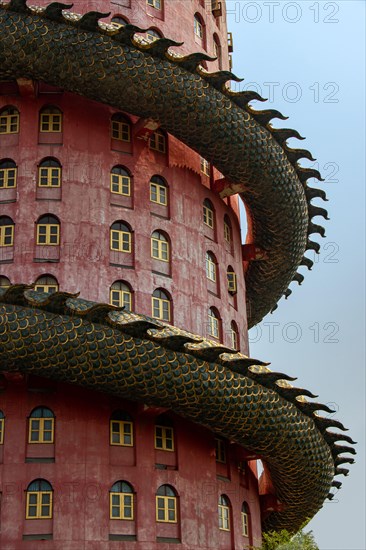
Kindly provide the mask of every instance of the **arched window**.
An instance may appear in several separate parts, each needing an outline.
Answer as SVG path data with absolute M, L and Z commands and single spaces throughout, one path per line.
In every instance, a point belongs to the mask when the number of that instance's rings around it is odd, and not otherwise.
M 132 233 L 130 227 L 126 224 L 120 221 L 113 223 L 110 229 L 110 246 L 111 250 L 128 253 L 132 253 Z
M 148 29 L 145 36 L 145 40 L 150 43 L 151 43 L 160 38 L 162 38 L 161 33 L 154 29 Z
M 155 428 L 155 448 L 161 450 L 173 452 L 174 450 L 174 431 L 172 422 L 169 417 L 161 416 L 157 418 Z
M 154 8 L 161 11 L 162 7 L 163 0 L 147 0 L 147 5 Z
M 156 496 L 156 522 L 173 523 L 177 523 L 177 496 L 175 490 L 171 486 L 167 485 L 161 485 L 157 491 Z
M 5 290 L 11 286 L 11 282 L 10 281 L 7 277 L 3 276 L 0 276 L 0 289 L 4 289 Z
M 237 282 L 236 275 L 232 267 L 233 266 L 229 266 L 227 270 L 228 291 L 231 294 L 235 294 L 237 291 Z
M 28 443 L 43 443 L 50 444 L 54 442 L 54 416 L 53 411 L 45 407 L 36 407 L 31 413 L 29 419 L 29 424 Z
M 0 410 L 0 445 L 2 445 L 4 441 L 4 435 L 5 419 L 3 411 Z
M 219 520 L 219 529 L 221 530 L 230 531 L 230 504 L 229 500 L 225 495 L 221 495 L 219 498 L 218 510 Z
M 131 485 L 125 481 L 119 481 L 114 483 L 110 490 L 110 519 L 119 520 L 134 520 L 134 496 L 133 489 Z
M 162 232 L 158 231 L 153 231 L 151 238 L 151 254 L 152 258 L 166 262 L 169 262 L 169 242 L 166 236 Z
M 217 59 L 219 68 L 220 71 L 222 68 L 222 61 L 221 46 L 219 38 L 215 33 L 213 37 L 214 49 L 214 54 Z
M 38 187 L 50 187 L 52 188 L 61 186 L 61 165 L 57 159 L 49 158 L 44 160 L 39 164 L 38 171 Z
M 131 140 L 131 124 L 129 120 L 125 116 L 120 113 L 115 113 L 111 118 L 111 135 L 112 139 L 128 142 L 132 141 Z
M 156 130 L 158 131 L 153 132 L 150 138 L 150 140 L 149 145 L 150 149 L 155 150 L 161 153 L 165 153 L 166 151 L 166 137 L 165 133 L 161 130 Z
M 167 207 L 168 201 L 168 193 L 167 184 L 165 180 L 159 176 L 153 175 L 150 181 L 150 201 Z
M 245 501 L 242 506 L 241 514 L 242 532 L 243 536 L 248 537 L 249 537 L 250 533 L 250 512 L 248 504 Z
M 132 291 L 130 286 L 122 281 L 117 281 L 112 284 L 110 291 L 110 304 L 119 307 L 124 307 L 126 312 L 132 312 Z
M 119 28 L 124 26 L 129 23 L 128 22 L 127 20 L 120 16 L 114 16 L 111 20 L 111 22 L 115 28 Z
M 126 196 L 131 196 L 131 178 L 130 174 L 124 167 L 120 166 L 114 166 L 111 171 L 110 176 L 110 188 L 112 193 L 118 194 Z
M 208 312 L 208 332 L 209 336 L 211 336 L 217 339 L 221 338 L 220 337 L 220 320 L 219 315 L 216 309 L 214 308 L 210 308 Z
M 206 252 L 206 277 L 210 280 L 214 282 L 216 282 L 217 277 L 216 276 L 216 266 L 217 262 L 215 256 L 210 252 Z
M 60 222 L 55 216 L 51 215 L 47 215 L 40 217 L 37 223 L 37 227 L 36 244 L 41 246 L 46 245 L 55 246 L 60 244 Z
M 35 283 L 35 290 L 37 291 L 46 293 L 51 294 L 57 292 L 58 292 L 59 287 L 57 279 L 52 276 L 48 275 L 46 275 L 38 278 Z
M 53 498 L 53 490 L 51 485 L 45 479 L 37 479 L 29 484 L 26 493 L 26 519 L 48 519 L 52 518 Z
M 203 220 L 204 224 L 205 224 L 212 229 L 214 228 L 214 211 L 212 203 L 207 199 L 205 199 L 203 203 Z
M 62 130 L 62 113 L 60 109 L 53 106 L 48 106 L 50 107 L 43 108 L 40 113 L 40 133 L 61 132 Z
M 171 300 L 166 292 L 162 290 L 158 289 L 153 292 L 152 299 L 152 315 L 154 318 L 169 322 L 171 318 Z
M 204 40 L 204 24 L 202 19 L 200 15 L 196 13 L 194 16 L 194 33 L 196 37 L 202 40 Z
M 19 111 L 15 107 L 11 106 L 7 106 L 0 111 L 0 134 L 14 134 L 19 132 Z
M 232 320 L 230 328 L 231 346 L 234 350 L 238 350 L 239 348 L 239 333 L 237 325 L 234 320 L 233 322 Z
M 110 444 L 120 446 L 133 446 L 133 423 L 132 419 L 130 415 L 123 411 L 115 411 L 112 415 L 110 421 Z
M 232 242 L 232 228 L 230 218 L 226 215 L 225 214 L 224 221 L 224 239 L 230 246 Z
M 10 217 L 6 216 L 0 216 L 0 247 L 6 247 L 14 245 L 14 222 Z
M 0 189 L 11 188 L 16 188 L 17 173 L 17 169 L 16 165 L 14 161 L 10 159 L 0 160 Z

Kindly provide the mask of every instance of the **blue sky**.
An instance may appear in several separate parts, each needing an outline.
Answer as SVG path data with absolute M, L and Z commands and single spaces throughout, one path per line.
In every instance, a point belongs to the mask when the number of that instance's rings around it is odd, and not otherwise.
M 300 1 L 296 2 L 227 0 L 228 26 L 234 37 L 234 72 L 246 80 L 238 85 L 242 89 L 255 89 L 271 100 L 265 104 L 252 103 L 255 108 L 274 108 L 289 116 L 289 121 L 277 121 L 275 125 L 295 128 L 308 139 L 302 143 L 293 139 L 290 145 L 309 149 L 317 160 L 316 164 L 326 181 L 317 185 L 326 190 L 330 202 L 314 201 L 318 205 L 328 209 L 330 221 L 325 222 L 326 238 L 315 237 L 322 245 L 322 250 L 311 272 L 300 268 L 306 279 L 300 287 L 292 283 L 293 294 L 287 301 L 281 300 L 278 310 L 250 332 L 251 356 L 272 362 L 271 368 L 299 377 L 297 383 L 319 395 L 318 400 L 333 405 L 337 412 L 334 417 L 341 420 L 350 430 L 348 434 L 358 442 L 356 464 L 350 467 L 350 477 L 337 476 L 344 483 L 332 502 L 327 501 L 309 525 L 321 550 L 365 550 L 365 349 L 364 345 L 365 325 L 365 128 L 365 4 L 363 0 L 328 2 Z M 323 224 L 323 218 L 315 218 L 315 223 Z M 314 164 L 304 160 L 303 165 Z

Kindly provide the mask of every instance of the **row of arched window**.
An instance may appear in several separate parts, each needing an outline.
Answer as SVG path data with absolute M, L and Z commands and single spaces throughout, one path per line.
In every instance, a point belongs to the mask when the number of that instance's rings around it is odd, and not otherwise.
M 152 294 L 151 299 L 151 316 L 156 319 L 169 323 L 173 322 L 173 301 L 169 292 L 161 288 L 156 288 Z M 130 284 L 125 281 L 120 280 L 114 282 L 110 288 L 110 304 L 119 307 L 124 307 L 125 311 L 129 312 L 134 310 L 134 292 Z M 219 311 L 214 307 L 209 307 L 207 314 L 207 335 L 221 341 L 223 334 L 222 320 Z M 59 291 L 59 285 L 57 279 L 50 275 L 44 275 L 35 280 L 35 290 L 40 292 L 51 293 Z M 232 349 L 237 350 L 240 348 L 239 331 L 237 323 L 233 320 L 230 325 L 229 331 L 229 336 Z M 11 284 L 10 280 L 4 276 L 0 276 L 0 289 L 7 289 Z
M 52 485 L 46 479 L 35 479 L 28 486 L 26 492 L 26 520 L 53 519 L 53 509 L 54 493 Z M 132 485 L 124 480 L 119 480 L 112 485 L 109 492 L 109 519 L 133 521 L 136 516 L 135 511 L 137 495 Z M 157 488 L 155 499 L 156 522 L 167 523 L 179 523 L 179 495 L 173 486 L 165 484 Z M 232 507 L 229 499 L 225 494 L 219 496 L 218 505 L 218 525 L 220 530 L 230 531 L 232 522 Z M 242 536 L 250 537 L 250 511 L 247 503 L 243 502 L 241 510 L 241 516 Z
M 63 114 L 59 107 L 52 105 L 47 105 L 40 110 L 39 119 L 39 130 L 40 134 L 60 134 L 63 130 Z M 113 140 L 130 143 L 132 139 L 132 124 L 129 117 L 121 113 L 116 113 L 111 116 L 110 133 Z M 0 110 L 0 134 L 17 134 L 20 130 L 20 114 L 18 109 L 12 105 L 7 105 Z M 159 129 L 152 133 L 149 142 L 150 149 L 163 153 L 167 153 L 167 133 Z

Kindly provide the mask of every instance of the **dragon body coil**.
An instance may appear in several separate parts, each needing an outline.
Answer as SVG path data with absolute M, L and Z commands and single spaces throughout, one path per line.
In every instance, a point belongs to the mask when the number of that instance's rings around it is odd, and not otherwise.
M 343 461 L 339 454 L 353 448 L 338 446 L 334 441 L 348 437 L 326 431 L 329 426 L 343 427 L 336 421 L 317 416 L 314 411 L 329 408 L 298 398 L 309 393 L 282 382 L 287 376 L 271 372 L 260 363 L 172 327 L 164 326 L 147 317 L 114 311 L 110 306 L 97 305 L 63 293 L 47 296 L 30 291 L 20 285 L 0 292 L 0 369 L 28 372 L 169 408 L 188 419 L 201 424 L 259 454 L 267 464 L 278 498 L 284 505 L 284 511 L 271 513 L 265 521 L 264 529 L 298 529 L 304 521 L 315 514 L 328 495 L 334 474 L 348 472 L 337 467 Z M 41 80 L 141 117 L 157 119 L 163 128 L 214 164 L 230 182 L 230 188 L 223 191 L 222 195 L 240 192 L 248 208 L 251 222 L 251 240 L 268 252 L 268 259 L 250 264 L 246 274 L 246 285 L 251 327 L 274 308 L 292 280 L 300 280 L 296 270 L 303 261 L 305 249 L 318 249 L 309 239 L 311 232 L 323 233 L 323 228 L 312 223 L 312 215 L 326 215 L 326 211 L 310 204 L 312 197 L 325 198 L 324 192 L 307 187 L 306 179 L 321 176 L 315 171 L 297 166 L 298 158 L 312 158 L 309 152 L 287 147 L 286 138 L 300 136 L 293 130 L 274 130 L 267 123 L 279 113 L 271 111 L 254 112 L 247 103 L 256 96 L 247 92 L 234 94 L 224 84 L 235 76 L 226 71 L 210 74 L 199 67 L 203 53 L 184 57 L 169 53 L 168 48 L 176 43 L 165 39 L 144 46 L 133 40 L 136 29 L 129 25 L 117 31 L 98 23 L 98 14 L 71 19 L 61 10 L 67 6 L 55 3 L 44 9 L 29 9 L 23 0 L 14 0 L 8 4 L 0 4 L 0 79 L 7 80 L 22 77 Z

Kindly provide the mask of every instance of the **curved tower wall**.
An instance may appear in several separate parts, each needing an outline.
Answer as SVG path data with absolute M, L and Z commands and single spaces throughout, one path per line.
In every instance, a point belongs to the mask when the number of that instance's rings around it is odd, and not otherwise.
M 45 274 L 56 278 L 60 290 L 79 292 L 83 298 L 108 303 L 111 285 L 118 280 L 131 286 L 133 311 L 151 316 L 153 291 L 162 288 L 171 299 L 171 322 L 178 327 L 209 337 L 208 310 L 213 307 L 220 317 L 220 342 L 232 347 L 232 321 L 237 325 L 240 351 L 248 352 L 244 281 L 237 197 L 222 200 L 213 189 L 215 181 L 223 177 L 213 167 L 203 174 L 199 155 L 171 136 L 166 136 L 166 153 L 152 150 L 144 132 L 149 123 L 124 113 L 130 123 L 131 140 L 128 144 L 111 138 L 111 118 L 117 110 L 41 83 L 20 79 L 15 83 L 0 83 L 0 110 L 11 104 L 20 114 L 19 134 L 0 135 L 0 160 L 13 160 L 17 167 L 17 187 L 0 190 L 0 217 L 7 216 L 14 221 L 14 246 L 0 248 L 0 275 L 13 282 L 32 283 Z M 261 544 L 260 505 L 255 458 L 242 448 L 224 440 L 226 462 L 217 461 L 214 434 L 166 411 L 29 376 L 10 374 L 0 381 L 0 409 L 4 414 L 4 438 L 0 446 L 1 502 L 0 548 L 21 547 L 38 550 L 41 538 L 45 549 L 69 550 L 117 548 L 142 550 L 169 549 L 173 544 L 186 550 L 211 549 L 239 549 Z M 143 28 L 150 28 L 166 37 L 185 43 L 177 51 L 185 54 L 201 51 L 216 55 L 214 39 L 221 47 L 221 69 L 228 69 L 229 60 L 224 1 L 220 18 L 212 14 L 211 3 L 166 1 L 160 13 L 142 0 L 112 2 L 74 2 L 75 14 L 95 10 L 115 15 Z M 32 520 L 25 517 L 27 487 L 32 480 L 42 478 L 52 484 L 54 501 L 53 520 Z M 109 490 L 118 479 L 128 481 L 134 489 L 134 522 L 109 520 Z M 29 417 L 34 407 L 47 407 L 55 414 L 54 444 L 29 445 Z M 178 500 L 178 522 L 170 525 L 156 522 L 155 493 L 162 484 L 174 487 Z M 115 410 L 127 412 L 133 420 L 134 446 L 117 448 L 110 444 L 110 418 Z M 37 246 L 37 220 L 44 215 L 53 215 L 60 221 L 60 246 Z M 154 448 L 154 427 L 163 412 L 169 417 L 174 429 L 175 452 L 160 451 Z M 44 190 L 37 185 L 39 164 L 45 159 L 58 160 L 62 170 L 61 187 Z M 131 252 L 126 254 L 110 251 L 110 226 L 121 221 L 131 229 Z M 115 166 L 123 167 L 131 176 L 131 195 L 126 198 L 110 193 L 110 171 Z M 62 132 L 40 133 L 40 111 L 52 105 L 62 111 Z M 151 258 L 151 234 L 158 230 L 167 237 L 170 247 L 170 262 L 162 263 Z M 165 208 L 150 201 L 150 180 L 153 175 L 163 177 L 167 186 L 168 203 Z M 230 506 L 230 531 L 218 528 L 218 500 L 224 494 Z M 210 200 L 214 213 L 214 230 L 203 223 L 203 201 Z M 216 282 L 206 277 L 206 253 L 210 252 L 216 260 Z M 244 536 L 241 516 L 243 501 L 250 507 L 250 531 Z M 227 271 L 235 271 L 237 283 L 236 293 L 228 292 Z M 204 40 L 194 35 L 194 15 L 204 24 Z M 231 245 L 225 239 L 224 218 L 231 223 Z M 218 60 L 206 66 L 212 72 L 220 69 Z
M 209 169 L 210 175 L 202 174 L 199 155 L 171 136 L 166 136 L 166 154 L 150 150 L 147 140 L 141 139 L 141 120 L 130 116 L 132 141 L 128 144 L 111 139 L 111 118 L 116 110 L 40 83 L 19 80 L 17 84 L 1 86 L 0 109 L 7 105 L 15 106 L 20 114 L 20 133 L 0 136 L 1 159 L 12 159 L 18 167 L 16 191 L 0 189 L 0 214 L 11 218 L 15 223 L 13 251 L 3 249 L 0 261 L 0 276 L 6 276 L 12 283 L 20 281 L 32 283 L 41 275 L 51 275 L 57 279 L 60 289 L 79 293 L 85 298 L 108 303 L 111 284 L 121 280 L 129 284 L 133 295 L 133 309 L 140 313 L 152 315 L 151 295 L 156 288 L 162 288 L 172 300 L 171 321 L 177 326 L 208 337 L 208 309 L 214 307 L 219 318 L 221 343 L 232 347 L 231 325 L 234 321 L 238 331 L 238 346 L 244 353 L 248 351 L 245 300 L 238 204 L 235 197 L 223 200 L 212 189 L 213 183 L 222 176 L 214 169 Z M 84 13 L 88 9 L 112 12 L 110 17 L 119 16 L 140 27 L 152 29 L 185 44 L 178 50 L 184 54 L 202 50 L 214 56 L 214 39 L 219 40 L 223 69 L 228 65 L 227 33 L 224 15 L 215 18 L 208 2 L 166 2 L 163 10 L 156 10 L 140 0 L 124 7 L 127 2 L 76 2 L 72 11 Z M 60 247 L 39 247 L 35 245 L 37 220 L 46 213 L 57 217 L 60 223 Z M 62 167 L 62 181 L 60 190 L 40 190 L 37 184 L 38 165 L 46 158 L 56 159 Z M 110 254 L 109 229 L 116 220 L 127 223 L 132 232 L 132 252 L 128 255 Z M 117 165 L 126 168 L 131 176 L 131 200 L 123 200 L 110 192 L 110 170 Z M 62 132 L 45 134 L 39 132 L 40 110 L 53 105 L 62 111 Z M 154 174 L 163 177 L 168 185 L 168 208 L 160 209 L 149 200 L 149 181 Z M 158 230 L 165 234 L 170 244 L 170 266 L 151 259 L 151 234 Z M 203 201 L 209 198 L 214 208 L 214 231 L 208 230 L 202 219 Z M 215 284 L 206 278 L 206 252 L 212 253 L 217 264 Z M 233 295 L 228 292 L 226 271 L 235 271 L 238 291 Z M 224 215 L 229 218 L 232 230 L 232 242 L 229 247 L 224 238 Z M 204 39 L 200 41 L 194 32 L 194 17 L 198 13 L 203 26 Z M 218 70 L 218 61 L 209 64 L 209 70 Z

